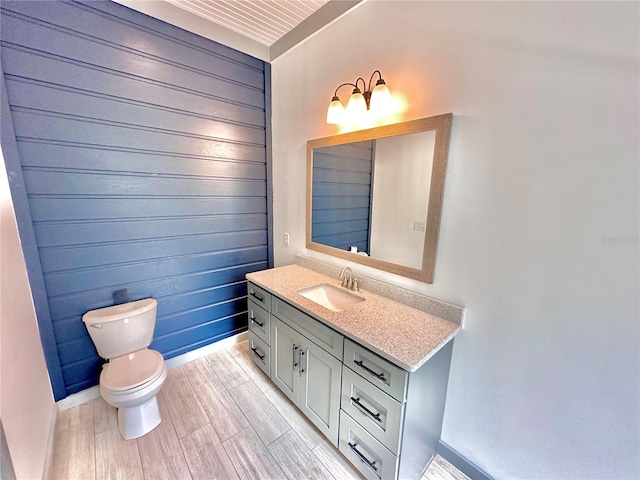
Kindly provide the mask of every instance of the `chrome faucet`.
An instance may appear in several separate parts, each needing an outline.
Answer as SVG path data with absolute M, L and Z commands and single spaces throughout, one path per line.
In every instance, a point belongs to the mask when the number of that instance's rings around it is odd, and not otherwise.
M 342 269 L 339 277 L 342 281 L 342 287 L 352 290 L 359 291 L 358 280 L 353 277 L 353 273 L 351 268 L 347 266 Z

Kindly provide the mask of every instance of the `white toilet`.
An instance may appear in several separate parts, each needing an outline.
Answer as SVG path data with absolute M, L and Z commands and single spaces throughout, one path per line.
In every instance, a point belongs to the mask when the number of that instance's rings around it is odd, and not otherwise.
M 100 377 L 100 392 L 105 401 L 118 409 L 118 424 L 120 432 L 125 439 L 134 439 L 146 434 L 159 425 L 161 419 L 156 396 L 160 390 L 167 376 L 167 370 L 163 357 L 159 352 L 147 348 L 152 342 L 158 302 L 154 299 L 145 299 L 90 311 L 83 316 L 83 320 L 100 356 L 109 361 L 104 365 Z

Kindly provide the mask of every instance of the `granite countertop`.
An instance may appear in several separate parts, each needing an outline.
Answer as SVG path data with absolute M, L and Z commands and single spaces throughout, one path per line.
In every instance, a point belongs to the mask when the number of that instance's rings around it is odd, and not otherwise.
M 327 283 L 340 288 L 342 281 L 297 265 L 291 265 L 247 274 L 245 278 L 290 303 L 316 319 L 366 347 L 402 368 L 411 372 L 415 371 L 460 331 L 459 325 L 364 290 L 352 293 L 366 300 L 340 312 L 331 311 L 297 293 L 300 289 L 322 283 Z

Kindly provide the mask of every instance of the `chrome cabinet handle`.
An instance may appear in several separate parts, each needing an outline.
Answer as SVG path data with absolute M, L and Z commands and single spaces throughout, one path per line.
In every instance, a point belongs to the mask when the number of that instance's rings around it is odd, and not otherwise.
M 258 301 L 263 302 L 264 302 L 264 297 L 252 291 L 250 293 L 251 297 L 252 296 L 258 300 Z
M 353 452 L 359 457 L 362 462 L 366 464 L 375 471 L 376 471 L 377 473 L 378 469 L 375 465 L 376 461 L 371 461 L 366 458 L 357 448 L 356 449 L 357 445 L 356 443 L 348 443 L 348 445 Z
M 296 361 L 296 351 L 298 350 L 298 346 L 294 344 L 292 346 L 292 369 L 295 369 L 298 365 L 298 363 Z
M 255 347 L 251 347 L 251 351 L 257 356 L 259 357 L 261 361 L 264 361 L 265 355 L 261 355 Z
M 367 372 L 384 382 L 387 383 L 387 381 L 383 373 L 378 373 L 372 370 L 363 364 L 363 361 L 354 360 L 354 363 L 358 366 L 363 369 Z
M 382 419 L 380 417 L 380 413 L 375 413 L 369 409 L 364 405 L 360 402 L 360 398 L 350 397 L 351 401 L 359 407 L 377 421 L 381 423 L 382 423 Z
M 300 348 L 299 353 L 299 376 L 300 378 L 305 371 L 305 370 L 303 367 L 304 363 L 303 362 L 303 357 L 305 354 L 304 350 Z
M 264 327 L 264 322 L 260 324 L 254 316 L 251 316 L 250 319 L 252 322 L 256 324 L 260 327 Z

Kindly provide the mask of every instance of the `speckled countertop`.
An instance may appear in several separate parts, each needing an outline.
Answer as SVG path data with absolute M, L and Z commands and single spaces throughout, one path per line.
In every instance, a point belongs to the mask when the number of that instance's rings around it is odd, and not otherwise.
M 339 279 L 335 279 L 298 265 L 291 265 L 247 274 L 245 278 L 290 303 L 325 324 L 373 351 L 402 368 L 411 372 L 416 370 L 459 332 L 461 326 L 364 290 L 352 293 L 366 300 L 340 312 L 331 311 L 297 293 L 300 289 L 322 283 L 327 283 L 340 287 L 341 283 Z

